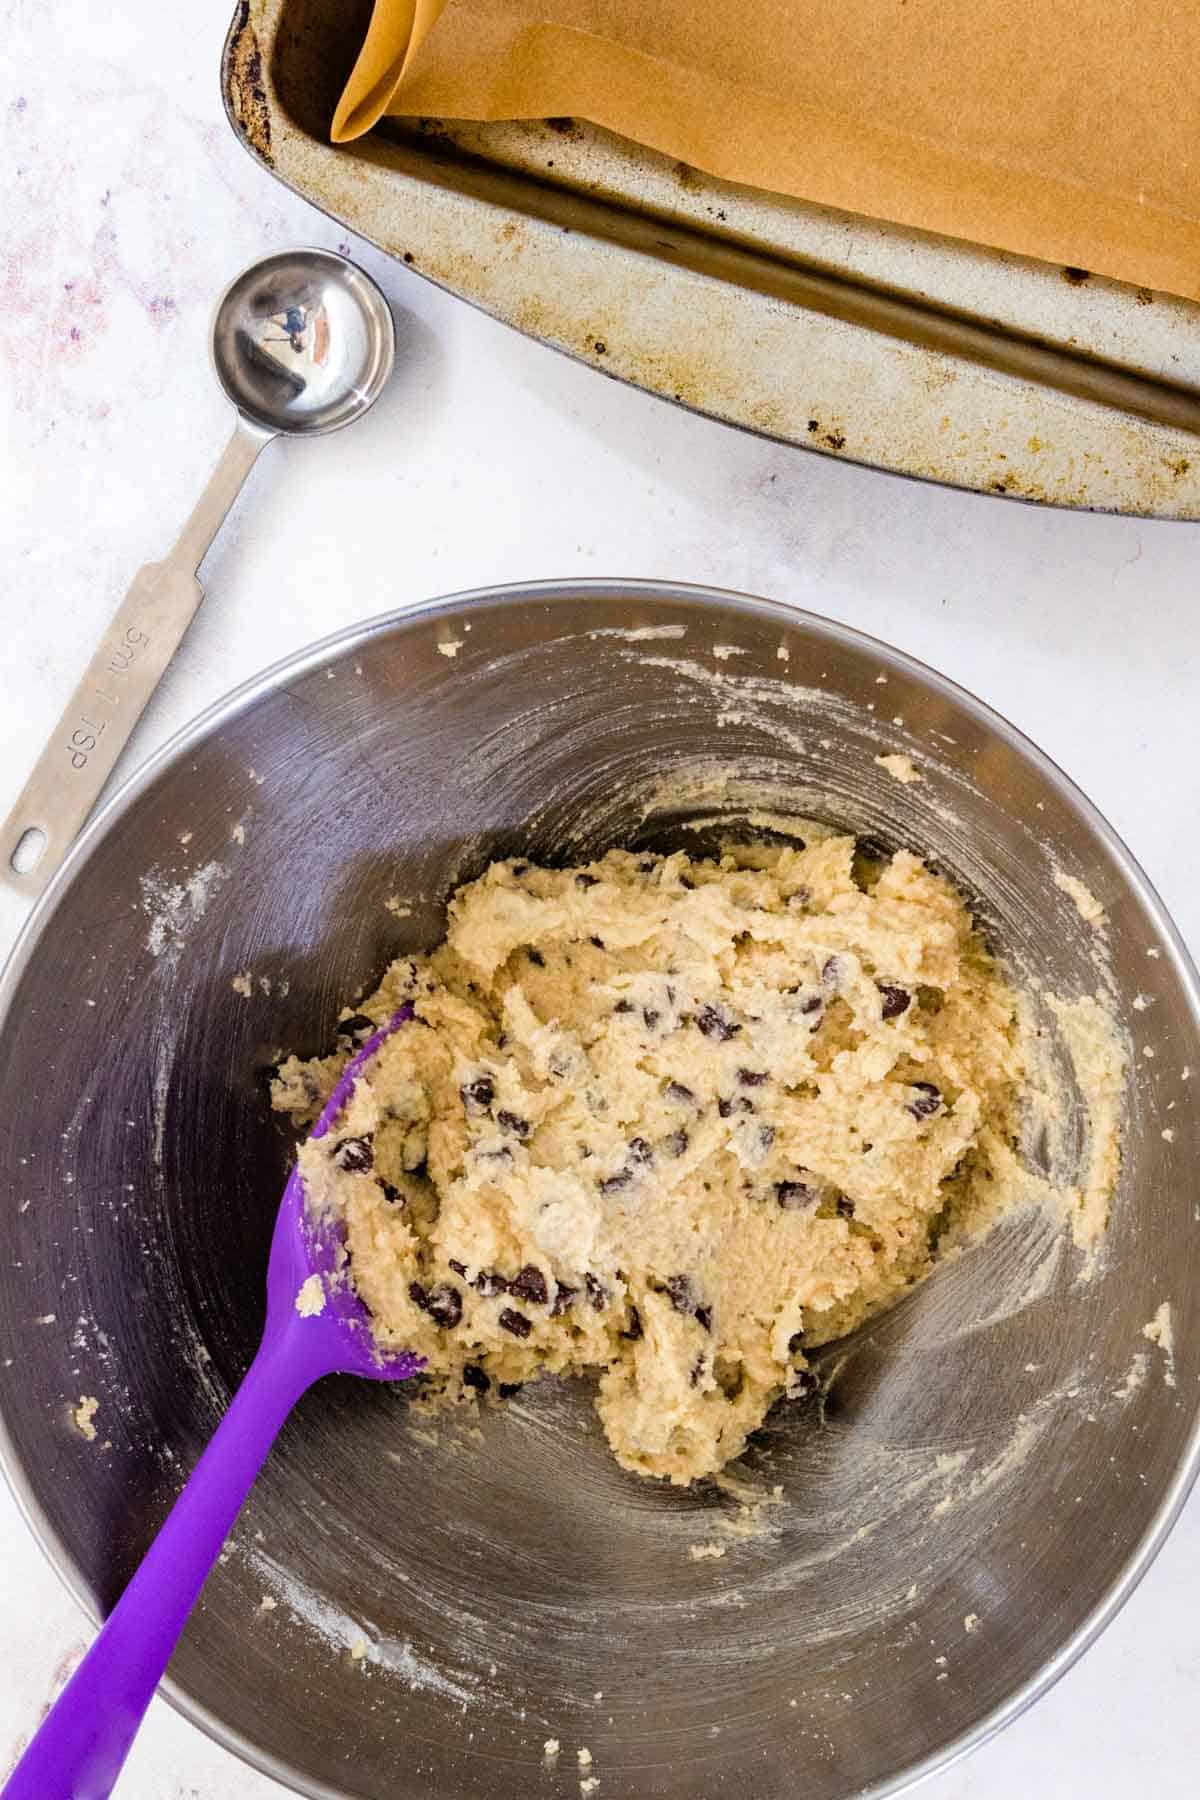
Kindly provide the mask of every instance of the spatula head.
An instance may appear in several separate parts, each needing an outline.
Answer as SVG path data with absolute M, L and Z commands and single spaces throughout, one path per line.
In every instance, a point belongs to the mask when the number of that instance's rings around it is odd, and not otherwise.
M 268 1269 L 267 1333 L 303 1317 L 305 1351 L 326 1363 L 329 1372 L 355 1373 L 373 1379 L 406 1379 L 424 1368 L 424 1359 L 407 1351 L 389 1357 L 380 1350 L 372 1332 L 370 1315 L 346 1273 L 343 1229 L 339 1220 L 313 1215 L 298 1164 L 288 1179 L 275 1224 Z M 322 1138 L 339 1119 L 349 1100 L 359 1075 L 387 1038 L 413 1020 L 413 1006 L 407 1003 L 367 1040 L 346 1066 L 310 1134 L 313 1139 Z

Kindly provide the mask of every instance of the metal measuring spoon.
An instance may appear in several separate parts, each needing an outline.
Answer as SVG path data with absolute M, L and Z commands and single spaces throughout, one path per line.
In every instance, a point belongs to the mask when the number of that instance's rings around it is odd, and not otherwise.
M 92 808 L 205 595 L 195 573 L 263 447 L 277 435 L 302 436 L 331 432 L 362 416 L 378 397 L 393 367 L 395 343 L 393 318 L 382 292 L 364 272 L 334 252 L 305 248 L 280 252 L 253 264 L 234 280 L 217 303 L 210 331 L 214 371 L 239 415 L 233 436 L 172 550 L 162 561 L 145 565 L 139 571 L 0 833 L 0 875 L 30 896 L 40 891 L 59 866 Z

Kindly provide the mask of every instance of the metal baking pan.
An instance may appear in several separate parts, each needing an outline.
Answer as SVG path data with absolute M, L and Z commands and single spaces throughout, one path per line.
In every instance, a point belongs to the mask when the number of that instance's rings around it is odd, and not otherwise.
M 366 27 L 370 0 L 241 0 L 223 50 L 222 85 L 229 120 L 247 148 L 293 191 L 436 283 L 524 332 L 611 375 L 719 419 L 817 452 L 918 477 L 1041 503 L 1167 518 L 1200 518 L 1200 305 L 1062 268 L 726 184 L 591 126 L 569 120 L 494 125 L 388 120 L 354 146 L 332 149 L 328 121 Z

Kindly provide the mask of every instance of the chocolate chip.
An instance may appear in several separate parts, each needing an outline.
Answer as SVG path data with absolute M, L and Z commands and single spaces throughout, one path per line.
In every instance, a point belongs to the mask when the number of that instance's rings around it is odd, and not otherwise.
M 635 1010 L 633 1004 L 629 1001 L 625 999 L 621 999 L 614 1005 L 613 1012 L 620 1014 L 630 1014 Z
M 681 1128 L 668 1136 L 664 1141 L 664 1146 L 669 1154 L 675 1157 L 681 1157 L 689 1147 L 689 1137 L 687 1132 Z
M 459 1092 L 465 1108 L 468 1112 L 485 1111 L 492 1105 L 495 1095 L 494 1083 L 491 1077 L 485 1074 L 472 1079 L 461 1086 Z
M 597 949 L 602 951 L 606 948 L 603 941 L 599 936 L 593 935 L 589 937 L 588 942 Z
M 532 1128 L 529 1121 L 506 1109 L 500 1109 L 496 1115 L 496 1122 L 500 1129 L 511 1133 L 523 1140 L 530 1135 Z
M 689 1382 L 692 1387 L 697 1387 L 705 1371 L 707 1362 L 706 1354 L 702 1352 L 694 1361 L 689 1372 Z
M 783 1210 L 814 1210 L 820 1203 L 820 1194 L 818 1189 L 805 1181 L 792 1179 L 781 1181 L 775 1184 L 775 1193 L 778 1203 Z
M 461 1277 L 465 1279 L 467 1271 L 465 1265 L 461 1262 L 454 1259 L 448 1259 L 450 1268 Z
M 449 1284 L 443 1284 L 428 1290 L 416 1281 L 409 1284 L 409 1297 L 433 1318 L 438 1325 L 448 1329 L 458 1325 L 462 1316 L 462 1299 L 458 1290 Z
M 606 1307 L 610 1298 L 608 1290 L 600 1280 L 588 1271 L 584 1277 L 585 1288 L 590 1302 L 594 1310 L 598 1312 L 603 1311 Z
M 758 1129 L 758 1138 L 760 1149 L 765 1153 L 771 1149 L 775 1140 L 775 1128 L 769 1125 L 761 1125 Z
M 824 1004 L 822 996 L 814 994 L 802 1001 L 799 1007 L 799 1012 L 803 1015 L 810 1015 L 821 1010 Z
M 546 966 L 544 955 L 537 949 L 533 947 L 528 947 L 526 953 L 529 962 L 535 966 L 541 968 Z
M 519 879 L 527 873 L 530 865 L 526 862 L 513 863 L 512 872 L 513 876 Z
M 624 1168 L 599 1183 L 599 1190 L 602 1195 L 607 1196 L 621 1191 L 629 1186 L 632 1180 L 632 1171 L 628 1168 Z
M 373 1136 L 369 1134 L 364 1136 L 345 1138 L 339 1142 L 333 1153 L 333 1162 L 343 1171 L 356 1173 L 365 1173 L 370 1171 L 374 1166 Z
M 722 1118 L 729 1118 L 732 1114 L 734 1110 L 734 1103 L 732 1099 L 723 1098 L 719 1098 L 717 1103 L 719 1116 Z
M 836 1202 L 836 1211 L 839 1216 L 845 1219 L 849 1219 L 855 1217 L 855 1205 L 847 1196 L 839 1196 Z
M 403 1205 L 405 1197 L 397 1187 L 386 1181 L 381 1180 L 379 1184 L 387 1202 L 393 1205 Z
M 575 884 L 578 888 L 586 890 L 598 884 L 599 879 L 585 872 L 582 872 L 575 875 Z
M 831 955 L 824 963 L 821 970 L 821 981 L 824 986 L 831 988 L 837 988 L 842 978 L 843 972 L 843 965 L 840 958 L 836 955 Z
M 694 1021 L 698 1029 L 705 1035 L 717 1041 L 726 1042 L 741 1032 L 741 1025 L 730 1020 L 723 1010 L 714 1005 L 706 1004 L 697 1009 Z
M 692 1090 L 677 1081 L 671 1081 L 665 1091 L 665 1098 L 677 1104 L 696 1105 L 696 1097 Z
M 665 1290 L 675 1311 L 685 1314 L 691 1314 L 695 1309 L 695 1295 L 690 1278 L 684 1274 L 678 1274 L 668 1278 L 665 1284 Z
M 558 1283 L 551 1311 L 551 1317 L 561 1316 L 572 1304 L 578 1293 L 578 1289 L 563 1283 Z
M 526 1339 L 530 1336 L 532 1329 L 532 1322 L 522 1314 L 510 1308 L 505 1308 L 499 1313 L 498 1324 L 511 1334 L 521 1339 Z
M 653 1030 L 659 1021 L 661 1014 L 656 1010 L 649 1008 L 643 1008 L 643 1019 L 647 1029 Z
M 340 1022 L 337 1027 L 337 1033 L 339 1037 L 348 1036 L 354 1036 L 360 1032 L 365 1031 L 369 1033 L 375 1031 L 376 1027 L 373 1021 L 364 1014 L 355 1014 Z
M 646 1165 L 653 1163 L 653 1153 L 650 1145 L 645 1138 L 639 1136 L 629 1140 L 628 1151 L 630 1160 L 635 1164 Z
M 462 1316 L 462 1299 L 457 1289 L 447 1283 L 430 1290 L 427 1308 L 437 1324 L 448 1329 L 457 1326 Z
M 668 1278 L 664 1288 L 674 1310 L 686 1316 L 693 1316 L 706 1332 L 711 1330 L 711 1308 L 699 1303 L 691 1278 L 683 1274 L 678 1274 Z
M 489 1299 L 502 1294 L 507 1294 L 509 1290 L 509 1284 L 503 1276 L 496 1272 L 481 1271 L 475 1279 L 473 1285 L 481 1297 Z
M 737 1078 L 742 1085 L 753 1088 L 758 1088 L 765 1084 L 768 1079 L 767 1073 L 752 1070 L 745 1068 L 738 1068 L 736 1072 Z
M 622 1338 L 633 1341 L 640 1340 L 644 1335 L 641 1317 L 637 1307 L 631 1304 L 628 1310 L 627 1328 L 620 1334 Z
M 522 1268 L 510 1284 L 509 1290 L 511 1294 L 525 1301 L 537 1304 L 546 1304 L 549 1297 L 547 1284 L 543 1273 L 536 1265 L 528 1264 Z
M 475 1390 L 480 1393 L 485 1393 L 490 1390 L 491 1382 L 487 1374 L 477 1365 L 469 1364 L 464 1367 L 462 1379 L 464 1386 Z
M 931 1083 L 920 1081 L 910 1084 L 916 1095 L 906 1108 L 912 1116 L 918 1119 L 930 1117 L 938 1111 L 942 1103 L 942 1097 L 939 1089 Z
M 905 989 L 896 985 L 878 984 L 882 1003 L 881 1011 L 883 1020 L 889 1020 L 900 1016 L 910 1007 L 912 995 Z
M 475 1153 L 477 1161 L 487 1161 L 502 1164 L 510 1164 L 514 1161 L 511 1150 L 505 1146 L 489 1146 L 478 1149 Z
M 498 1387 L 499 1398 L 507 1400 L 515 1397 L 522 1389 L 524 1383 L 500 1383 Z

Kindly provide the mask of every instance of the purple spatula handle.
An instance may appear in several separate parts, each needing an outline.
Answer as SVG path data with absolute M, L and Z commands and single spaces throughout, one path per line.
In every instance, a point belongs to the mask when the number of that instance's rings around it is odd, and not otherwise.
M 190 1611 L 282 1423 L 300 1395 L 329 1365 L 319 1333 L 313 1342 L 298 1315 L 294 1323 L 264 1343 L 182 1493 L 97 1638 L 41 1726 L 4 1789 L 4 1800 L 104 1800 L 111 1792 L 147 1706 L 155 1692 Z
M 195 1601 L 277 1433 L 298 1397 L 320 1376 L 340 1370 L 382 1380 L 405 1379 L 421 1370 L 423 1360 L 407 1352 L 385 1358 L 374 1345 L 365 1308 L 352 1288 L 333 1279 L 341 1261 L 337 1226 L 309 1219 L 299 1170 L 293 1169 L 277 1216 L 269 1263 L 267 1320 L 262 1344 L 218 1428 L 150 1548 L 89 1651 L 48 1714 L 3 1790 L 3 1800 L 107 1800 Z M 311 1134 L 319 1138 L 332 1128 L 350 1098 L 360 1071 L 392 1033 L 412 1019 L 414 1007 L 407 1002 L 367 1041 L 345 1069 Z M 312 1275 L 321 1277 L 323 1301 L 316 1313 L 296 1310 L 299 1288 Z

